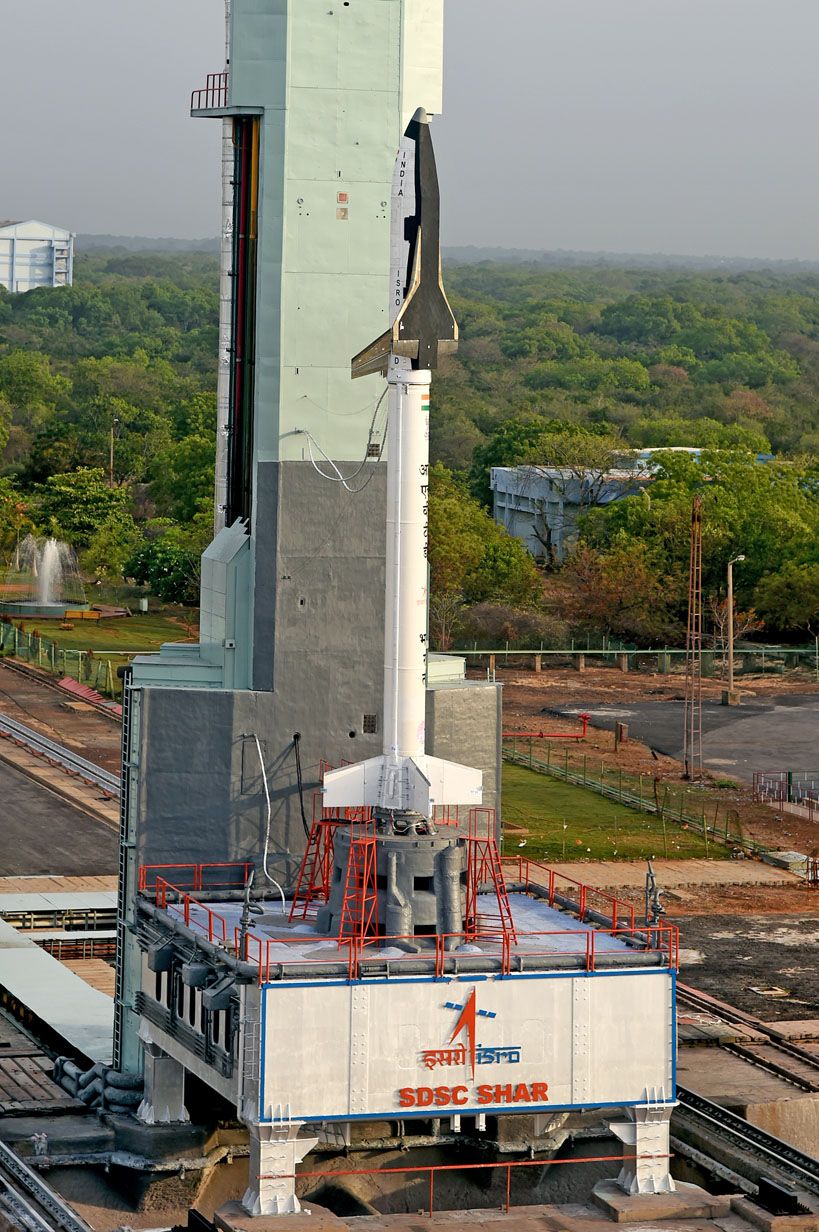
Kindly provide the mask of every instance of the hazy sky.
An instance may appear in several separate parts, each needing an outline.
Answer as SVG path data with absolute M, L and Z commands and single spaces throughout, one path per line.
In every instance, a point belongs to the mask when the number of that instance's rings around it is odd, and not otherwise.
M 434 126 L 444 197 L 445 243 L 513 247 L 819 258 L 819 160 L 817 156 L 819 5 L 816 0 L 447 0 L 447 62 L 444 115 Z M 223 59 L 223 0 L 2 0 L 5 47 L 0 85 L 0 217 L 39 216 L 83 232 L 193 236 L 214 235 L 218 228 L 219 122 L 188 119 L 188 95 Z

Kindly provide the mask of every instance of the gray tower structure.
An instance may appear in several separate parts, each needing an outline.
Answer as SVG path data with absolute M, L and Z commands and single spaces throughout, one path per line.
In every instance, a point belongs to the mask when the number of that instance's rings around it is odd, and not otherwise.
M 358 762 L 381 751 L 386 521 L 386 382 L 379 374 L 351 382 L 349 358 L 387 327 L 391 181 L 398 142 L 415 110 L 441 111 L 443 0 L 231 0 L 228 15 L 228 64 L 192 100 L 193 115 L 219 119 L 223 126 L 224 229 L 220 334 L 216 536 L 202 559 L 200 640 L 135 659 L 124 689 L 122 838 L 115 1063 L 132 1070 L 141 1066 L 134 999 L 139 980 L 133 904 L 142 866 L 246 861 L 261 865 L 286 889 L 294 880 L 321 785 L 322 763 Z M 486 805 L 498 800 L 500 701 L 496 686 L 451 679 L 427 690 L 427 752 L 482 769 Z

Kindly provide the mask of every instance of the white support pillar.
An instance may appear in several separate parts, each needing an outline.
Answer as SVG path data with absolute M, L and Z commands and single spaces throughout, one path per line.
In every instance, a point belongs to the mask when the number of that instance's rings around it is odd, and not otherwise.
M 617 1180 L 618 1187 L 630 1195 L 674 1192 L 676 1187 L 670 1173 L 670 1118 L 674 1104 L 647 1095 L 646 1103 L 624 1110 L 628 1119 L 609 1122 L 610 1131 L 624 1144 L 623 1166 Z
M 249 1122 L 248 1127 L 250 1135 L 249 1184 L 241 1204 L 250 1216 L 266 1216 L 300 1213 L 301 1207 L 295 1191 L 295 1175 L 297 1166 L 318 1143 L 318 1138 L 297 1138 L 303 1122 L 290 1120 L 288 1114 L 267 1122 Z
M 184 1103 L 184 1068 L 182 1064 L 167 1054 L 150 1039 L 149 1032 L 144 1036 L 141 1030 L 140 1035 L 143 1044 L 144 1066 L 144 1096 L 137 1111 L 137 1118 L 146 1125 L 188 1123 L 190 1118 Z

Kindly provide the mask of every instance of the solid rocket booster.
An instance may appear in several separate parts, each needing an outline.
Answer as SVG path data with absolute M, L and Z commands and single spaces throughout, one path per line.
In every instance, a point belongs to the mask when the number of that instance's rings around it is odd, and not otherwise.
M 323 799 L 326 807 L 373 806 L 387 812 L 417 813 L 430 818 L 436 805 L 479 804 L 483 796 L 481 771 L 425 755 L 428 616 L 427 555 L 430 383 L 439 355 L 456 350 L 459 330 L 443 289 L 440 252 L 440 196 L 427 114 L 419 110 L 409 125 L 396 158 L 392 201 L 390 329 L 351 362 L 353 378 L 379 372 L 387 376 L 389 385 L 385 655 L 382 756 L 326 774 Z

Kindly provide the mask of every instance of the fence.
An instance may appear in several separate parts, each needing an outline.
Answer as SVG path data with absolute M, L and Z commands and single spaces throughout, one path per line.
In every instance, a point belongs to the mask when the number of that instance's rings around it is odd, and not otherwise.
M 815 811 L 819 805 L 819 771 L 756 771 L 753 776 L 753 797 L 756 802 L 797 804 Z
M 555 668 L 569 665 L 583 672 L 593 659 L 612 664 L 624 671 L 637 670 L 643 666 L 662 674 L 684 671 L 686 651 L 678 648 L 644 649 L 608 642 L 601 646 L 593 646 L 572 642 L 570 647 L 555 649 L 513 647 L 507 642 L 504 648 L 479 647 L 475 642 L 471 647 L 455 648 L 438 653 L 487 665 L 491 673 L 498 667 L 531 663 L 533 670 L 540 673 L 546 665 Z M 780 674 L 789 669 L 803 668 L 812 670 L 819 680 L 819 640 L 815 648 L 766 646 L 735 647 L 734 655 L 737 673 L 750 675 L 771 673 Z M 719 649 L 705 649 L 702 653 L 703 675 L 708 678 L 725 677 L 727 669 L 727 653 Z
M 702 793 L 698 802 L 693 800 L 691 792 L 643 775 L 633 775 L 618 769 L 607 769 L 603 762 L 599 762 L 599 774 L 593 767 L 589 756 L 567 748 L 553 749 L 550 744 L 534 753 L 534 741 L 517 739 L 503 743 L 503 756 L 506 761 L 587 789 L 632 809 L 659 817 L 662 825 L 665 858 L 669 857 L 667 827 L 670 823 L 703 835 L 706 857 L 710 840 L 759 857 L 769 850 L 766 846 L 746 837 L 742 832 L 738 810 L 714 800 L 706 800 Z
M 120 657 L 121 652 L 100 652 L 66 648 L 41 634 L 37 630 L 27 631 L 10 622 L 0 620 L 0 652 L 35 665 L 57 676 L 69 677 L 113 698 L 118 695 L 118 683 L 111 657 Z

